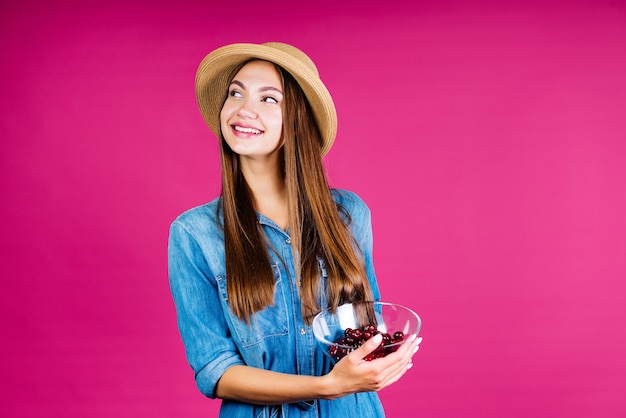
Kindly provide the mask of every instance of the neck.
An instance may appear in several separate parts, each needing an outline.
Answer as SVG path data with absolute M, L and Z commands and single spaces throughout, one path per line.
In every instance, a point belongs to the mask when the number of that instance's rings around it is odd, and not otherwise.
M 247 160 L 241 166 L 242 172 L 251 191 L 255 210 L 271 220 L 284 230 L 288 227 L 288 214 L 287 199 L 284 181 L 279 169 L 278 163 L 270 164 L 267 162 L 251 161 Z
M 284 192 L 284 183 L 278 164 L 273 164 L 265 162 L 247 160 L 242 162 L 241 167 L 242 173 L 248 185 L 252 192 L 254 197 L 266 195 L 272 195 Z

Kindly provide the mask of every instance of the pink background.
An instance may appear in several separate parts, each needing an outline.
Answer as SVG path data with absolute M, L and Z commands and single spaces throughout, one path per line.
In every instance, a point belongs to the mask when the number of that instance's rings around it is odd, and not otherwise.
M 278 40 L 297 44 L 315 60 L 338 106 L 339 136 L 326 161 L 332 185 L 357 191 L 372 206 L 375 237 L 375 258 L 383 299 L 406 304 L 422 315 L 424 340 L 413 369 L 399 383 L 381 392 L 389 417 L 625 417 L 626 411 L 626 9 L 622 1 L 529 2 L 524 6 L 495 2 L 330 1 L 306 2 L 141 2 L 5 1 L 0 4 L 0 247 L 2 287 L 0 294 L 0 416 L 13 417 L 215 417 L 220 402 L 208 400 L 196 390 L 178 333 L 166 273 L 166 246 L 169 223 L 183 210 L 208 201 L 219 192 L 217 144 L 197 110 L 193 88 L 196 66 L 208 51 L 227 43 Z

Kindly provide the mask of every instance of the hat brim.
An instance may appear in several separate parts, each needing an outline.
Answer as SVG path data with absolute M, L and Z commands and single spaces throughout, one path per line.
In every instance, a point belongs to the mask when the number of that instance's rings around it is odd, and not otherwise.
M 331 95 L 321 80 L 314 64 L 304 53 L 292 46 L 280 43 L 253 44 L 247 43 L 239 43 L 225 46 L 214 50 L 201 61 L 196 74 L 195 87 L 198 104 L 202 115 L 207 124 L 216 136 L 220 137 L 220 114 L 223 100 L 228 88 L 229 78 L 233 70 L 243 62 L 253 59 L 258 59 L 271 62 L 281 67 L 292 75 L 302 89 L 311 107 L 323 141 L 321 152 L 322 157 L 329 151 L 334 141 L 337 130 L 337 114 Z

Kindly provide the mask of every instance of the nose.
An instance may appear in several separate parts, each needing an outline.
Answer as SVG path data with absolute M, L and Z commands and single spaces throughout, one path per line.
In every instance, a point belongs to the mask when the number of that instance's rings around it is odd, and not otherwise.
M 257 114 L 255 108 L 253 104 L 250 100 L 246 100 L 241 103 L 241 105 L 237 111 L 237 115 L 243 118 L 249 119 L 253 119 L 256 118 Z

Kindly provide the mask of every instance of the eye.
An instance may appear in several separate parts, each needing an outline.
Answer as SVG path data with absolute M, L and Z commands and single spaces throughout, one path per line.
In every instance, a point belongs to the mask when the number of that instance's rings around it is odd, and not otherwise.
M 242 97 L 242 93 L 237 90 L 231 90 L 228 94 L 229 97 L 238 97 L 236 98 Z
M 276 97 L 268 96 L 266 96 L 262 98 L 262 101 L 268 103 L 279 103 L 278 99 L 274 98 Z

